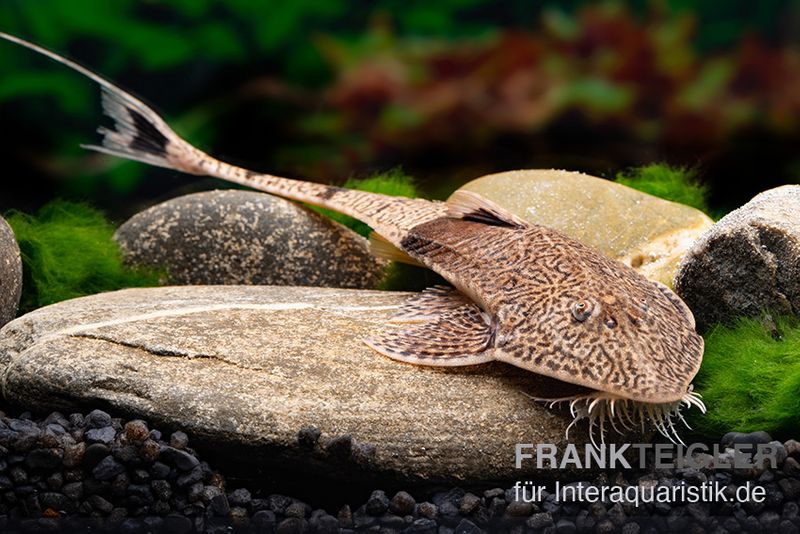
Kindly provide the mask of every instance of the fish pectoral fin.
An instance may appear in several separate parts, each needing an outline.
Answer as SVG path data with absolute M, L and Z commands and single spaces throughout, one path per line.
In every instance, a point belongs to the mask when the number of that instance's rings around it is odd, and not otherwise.
M 372 232 L 369 236 L 369 246 L 371 254 L 376 257 L 417 266 L 425 267 L 423 264 L 392 244 L 376 232 Z
M 447 201 L 447 213 L 449 217 L 496 226 L 515 228 L 521 228 L 529 226 L 528 222 L 495 203 L 476 193 L 464 190 L 458 190 Z
M 466 306 L 476 306 L 467 297 L 454 288 L 446 285 L 438 285 L 428 288 L 410 298 L 403 303 L 398 312 L 389 319 L 389 323 L 409 323 L 426 322 L 440 317 L 445 314 L 457 311 Z
M 462 366 L 486 363 L 494 359 L 491 353 L 493 334 L 493 327 L 490 319 L 474 304 L 468 303 L 455 310 L 442 314 L 438 318 L 425 322 L 412 325 L 407 328 L 386 329 L 364 342 L 378 352 L 393 359 L 418 365 L 437 366 Z

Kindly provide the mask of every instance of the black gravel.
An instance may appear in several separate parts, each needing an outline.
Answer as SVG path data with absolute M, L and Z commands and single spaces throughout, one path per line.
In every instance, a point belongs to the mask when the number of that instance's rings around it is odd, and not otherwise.
M 99 410 L 66 416 L 55 412 L 35 422 L 28 413 L 12 419 L 0 412 L 0 532 L 110 532 L 139 533 L 237 532 L 318 533 L 363 531 L 381 533 L 475 534 L 487 532 L 572 534 L 594 532 L 633 534 L 667 532 L 702 533 L 774 532 L 800 534 L 800 442 L 773 442 L 767 433 L 723 436 L 723 446 L 738 443 L 770 443 L 777 448 L 778 469 L 717 470 L 690 468 L 602 474 L 581 483 L 597 485 L 699 486 L 712 481 L 722 484 L 731 495 L 744 484 L 763 486 L 765 502 L 640 504 L 603 502 L 560 502 L 546 490 L 536 502 L 517 502 L 512 488 L 454 488 L 429 494 L 374 490 L 365 501 L 333 510 L 317 509 L 297 498 L 228 487 L 224 476 L 212 469 L 190 446 L 189 435 L 179 431 L 166 436 L 139 420 L 123 421 Z M 321 437 L 316 429 L 304 428 L 298 437 L 301 441 L 312 445 Z M 338 439 L 333 448 L 343 454 L 354 447 L 350 438 Z

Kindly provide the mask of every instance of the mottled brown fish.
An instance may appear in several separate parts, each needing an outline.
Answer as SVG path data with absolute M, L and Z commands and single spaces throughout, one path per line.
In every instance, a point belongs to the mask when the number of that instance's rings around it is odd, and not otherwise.
M 703 339 L 696 334 L 693 316 L 687 307 L 667 286 L 648 280 L 630 268 L 550 228 L 528 223 L 478 195 L 460 191 L 446 203 L 381 195 L 257 173 L 221 162 L 182 140 L 149 106 L 92 72 L 56 54 L 2 32 L 4 38 L 45 55 L 88 76 L 102 87 L 103 111 L 116 122 L 113 130 L 101 127 L 103 146 L 87 146 L 93 150 L 193 174 L 216 177 L 290 199 L 328 208 L 359 219 L 374 229 L 373 249 L 378 255 L 424 265 L 441 275 L 454 286 L 430 288 L 409 300 L 392 322 L 402 325 L 386 329 L 365 342 L 377 351 L 402 362 L 435 366 L 464 366 L 497 360 L 543 375 L 587 388 L 585 392 L 556 401 L 569 401 L 575 421 L 588 416 L 591 428 L 598 423 L 602 437 L 606 421 L 628 427 L 649 420 L 667 437 L 679 439 L 671 421 L 684 405 L 706 409 L 689 384 L 699 368 L 703 351 Z

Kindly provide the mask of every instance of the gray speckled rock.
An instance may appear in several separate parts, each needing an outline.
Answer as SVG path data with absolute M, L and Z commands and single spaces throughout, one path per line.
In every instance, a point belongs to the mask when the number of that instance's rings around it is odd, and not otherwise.
M 31 409 L 69 409 L 74 405 L 105 404 L 130 415 L 188 431 L 214 450 L 227 446 L 225 455 L 264 469 L 288 469 L 300 476 L 308 472 L 375 481 L 484 481 L 529 476 L 536 464 L 514 469 L 515 443 L 565 443 L 565 430 L 571 419 L 566 409 L 550 409 L 528 396 L 540 394 L 547 379 L 501 363 L 462 368 L 428 368 L 399 363 L 370 350 L 361 340 L 380 327 L 409 295 L 405 293 L 319 288 L 230 286 L 198 287 L 194 286 L 126 290 L 77 299 L 42 308 L 11 322 L 0 333 L 0 388 L 6 397 Z M 585 421 L 570 432 L 570 439 L 579 443 L 587 438 Z
M 4 219 L 0 216 L 0 327 L 15 317 L 21 294 L 22 284 L 22 268 L 19 249 L 14 234 Z
M 129 263 L 153 267 L 167 267 L 171 283 L 184 285 L 223 284 L 324 286 L 354 288 L 373 288 L 381 279 L 385 263 L 369 255 L 367 241 L 347 228 L 296 204 L 271 195 L 247 191 L 228 190 L 190 194 L 161 203 L 134 216 L 119 228 L 115 237 Z
M 787 185 L 761 193 L 743 206 L 727 215 L 700 237 L 683 259 L 675 279 L 675 290 L 693 311 L 699 327 L 704 327 L 743 315 L 753 316 L 766 309 L 779 313 L 800 313 L 800 185 Z

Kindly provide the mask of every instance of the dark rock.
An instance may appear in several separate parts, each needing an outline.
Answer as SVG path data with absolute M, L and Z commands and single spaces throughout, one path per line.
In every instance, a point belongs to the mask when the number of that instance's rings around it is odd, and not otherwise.
M 182 488 L 203 480 L 204 476 L 204 473 L 201 467 L 198 465 L 190 471 L 179 476 L 176 481 L 177 485 Z
M 52 490 L 57 491 L 61 489 L 64 483 L 64 477 L 60 470 L 49 475 L 46 480 L 46 484 L 48 489 Z
M 513 500 L 508 505 L 505 510 L 505 515 L 512 517 L 525 517 L 529 516 L 533 513 L 534 509 L 534 504 L 521 501 Z
M 449 502 L 458 508 L 461 500 L 464 496 L 466 492 L 461 488 L 457 487 L 443 492 L 438 492 L 434 494 L 431 500 L 435 505 L 439 506 L 445 502 Z
M 130 442 L 138 443 L 142 442 L 149 437 L 149 431 L 146 423 L 141 420 L 134 420 L 126 423 L 123 429 L 123 434 L 126 440 Z
M 380 490 L 377 490 L 372 493 L 365 506 L 367 514 L 374 516 L 379 516 L 384 514 L 388 510 L 390 502 L 388 498 L 384 492 Z
M 555 525 L 557 534 L 575 534 L 577 531 L 577 527 L 575 523 L 571 520 L 565 518 L 559 520 Z M 634 522 L 633 525 L 637 525 Z M 530 522 L 530 518 L 528 521 Z M 624 527 L 623 530 L 624 533 Z
M 276 521 L 276 517 L 274 512 L 270 510 L 259 510 L 252 515 L 251 522 L 251 526 L 258 531 L 268 532 L 275 528 Z
M 800 496 L 800 479 L 796 478 L 785 478 L 778 481 L 778 485 L 785 498 L 791 500 L 795 499 Z
M 301 446 L 308 448 L 312 448 L 316 445 L 319 440 L 321 436 L 321 431 L 317 427 L 311 426 L 307 426 L 300 429 L 298 433 L 298 441 Z
M 241 529 L 246 528 L 249 524 L 249 517 L 248 513 L 246 509 L 242 507 L 231 507 L 229 515 L 231 526 L 235 529 Z
M 784 462 L 782 468 L 783 471 L 786 476 L 797 478 L 800 478 L 800 463 L 794 458 L 790 456 Z
M 675 292 L 689 305 L 701 329 L 718 322 L 724 322 L 743 315 L 755 316 L 767 309 L 782 314 L 788 314 L 800 309 L 800 223 L 796 215 L 800 210 L 800 185 L 787 185 L 760 193 L 745 205 L 725 216 L 699 238 L 683 258 L 674 281 Z
M 249 507 L 252 501 L 252 497 L 250 491 L 244 488 L 240 488 L 235 490 L 228 495 L 228 500 L 231 505 L 236 506 Z
M 765 511 L 760 514 L 758 520 L 760 525 L 761 525 L 765 532 L 776 532 L 780 523 L 780 515 L 772 511 Z
M 473 513 L 478 509 L 482 502 L 479 497 L 471 493 L 466 493 L 462 498 L 459 504 L 459 512 L 463 515 L 469 515 Z
M 464 518 L 458 524 L 455 528 L 454 532 L 458 534 L 479 534 L 482 532 L 480 528 L 468 519 Z
M 159 462 L 154 462 L 150 468 L 150 473 L 154 479 L 166 479 L 170 472 L 170 468 L 166 464 Z
M 404 491 L 398 491 L 392 498 L 389 504 L 389 511 L 394 514 L 402 516 L 408 515 L 413 513 L 416 502 L 414 498 L 408 493 Z
M 330 439 L 326 444 L 325 447 L 326 452 L 333 457 L 339 459 L 346 459 L 350 457 L 353 443 L 352 436 L 348 435 L 341 435 Z
M 188 471 L 193 469 L 199 465 L 199 461 L 197 458 L 186 451 L 177 449 L 171 446 L 162 448 L 160 458 L 167 463 L 170 463 L 174 465 L 179 469 L 183 471 Z
M 303 503 L 295 500 L 290 504 L 286 507 L 284 514 L 289 517 L 305 518 L 310 511 L 310 507 Z
M 316 516 L 313 516 L 309 522 L 310 527 L 316 532 L 323 534 L 334 534 L 339 532 L 339 520 L 336 518 L 326 513 L 322 513 Z
M 13 232 L 4 219 L 0 216 L 0 328 L 15 317 L 21 294 L 22 284 L 22 266 L 19 249 Z
M 293 501 L 290 497 L 282 495 L 273 494 L 268 496 L 269 508 L 277 514 L 284 514 L 287 507 L 293 503 Z
M 183 516 L 171 514 L 164 517 L 163 519 L 162 528 L 164 532 L 179 534 L 186 534 L 193 530 L 192 521 L 188 518 Z
M 64 449 L 63 464 L 66 468 L 74 468 L 84 463 L 85 453 L 87 448 L 84 442 L 82 442 L 69 446 Z M 87 462 L 86 466 L 90 467 Z M 97 461 L 102 458 L 100 456 Z M 103 456 L 104 456 L 108 453 L 106 452 Z
M 188 445 L 189 440 L 187 434 L 181 431 L 177 431 L 172 433 L 170 437 L 170 446 L 179 449 L 185 449 Z
M 424 502 L 417 505 L 416 510 L 418 515 L 423 518 L 430 519 L 436 519 L 438 512 L 437 506 L 429 502 Z
M 99 443 L 108 446 L 115 440 L 116 432 L 112 426 L 108 426 L 101 428 L 93 428 L 85 432 L 85 439 L 92 444 Z
M 110 480 L 125 470 L 125 466 L 117 461 L 113 456 L 107 456 L 99 462 L 92 470 L 92 474 L 97 480 L 104 481 Z
M 148 483 L 151 479 L 150 473 L 147 470 L 140 468 L 132 470 L 131 477 L 132 482 L 141 484 L 144 483 Z
M 494 498 L 503 497 L 505 496 L 505 490 L 502 488 L 492 488 L 484 491 L 483 495 L 486 500 L 490 501 Z
M 139 455 L 144 461 L 149 462 L 154 462 L 159 459 L 161 451 L 161 446 L 155 440 L 148 438 L 141 445 L 139 449 Z
M 301 534 L 306 532 L 308 525 L 307 520 L 295 517 L 289 517 L 280 522 L 277 527 L 276 532 L 278 534 Z
M 377 451 L 376 446 L 372 444 L 356 442 L 352 444 L 352 448 L 350 458 L 356 464 L 363 467 L 371 465 Z
M 552 515 L 548 512 L 542 512 L 531 515 L 527 520 L 526 523 L 529 527 L 536 529 L 543 529 L 550 526 L 553 526 L 554 524 Z
M 63 452 L 61 449 L 51 448 L 46 449 L 34 449 L 26 456 L 26 464 L 30 469 L 39 470 L 51 470 L 57 468 L 62 464 L 63 456 Z
M 791 439 L 784 443 L 784 447 L 788 455 L 796 459 L 800 459 L 800 444 L 797 440 Z
M 93 509 L 104 514 L 110 514 L 113 509 L 113 504 L 101 496 L 99 495 L 90 495 L 87 500 Z
M 112 425 L 112 419 L 109 414 L 101 410 L 94 410 L 85 417 L 82 425 L 90 429 L 97 429 L 107 427 Z
M 436 522 L 431 519 L 423 517 L 412 522 L 403 532 L 408 534 L 433 533 L 437 532 L 437 527 Z
M 71 482 L 66 484 L 61 488 L 61 492 L 67 497 L 73 500 L 77 501 L 81 499 L 83 495 L 83 484 L 80 482 Z
M 380 281 L 385 264 L 370 254 L 366 240 L 344 227 L 295 203 L 274 196 L 256 192 L 227 190 L 197 193 L 176 198 L 150 208 L 136 215 L 122 225 L 114 236 L 129 263 L 167 269 L 173 285 L 288 285 L 372 288 Z
M 224 517 L 228 515 L 230 508 L 226 495 L 220 490 L 214 486 L 206 486 L 205 492 L 209 492 L 209 488 L 213 488 L 217 491 L 212 491 L 208 502 L 210 508 L 214 513 L 215 515 Z
M 736 444 L 754 445 L 771 443 L 772 439 L 768 433 L 761 431 L 749 432 L 751 433 L 731 432 L 727 433 L 720 439 L 720 445 L 725 448 L 731 448 Z M 754 448 L 752 452 L 756 452 Z
M 339 522 L 340 528 L 351 528 L 353 525 L 353 517 L 351 509 L 349 505 L 344 505 L 339 511 L 337 515 Z

